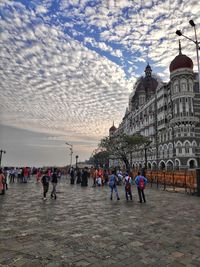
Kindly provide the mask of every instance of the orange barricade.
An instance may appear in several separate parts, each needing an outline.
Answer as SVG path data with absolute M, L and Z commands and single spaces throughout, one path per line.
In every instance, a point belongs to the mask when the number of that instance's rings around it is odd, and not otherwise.
M 183 170 L 179 171 L 179 170 L 172 171 L 162 170 L 164 171 L 159 170 L 157 171 L 147 170 L 146 173 L 146 177 L 147 177 L 150 184 L 156 183 L 158 188 L 159 184 L 163 186 L 165 191 L 166 186 L 171 186 L 175 189 L 176 188 L 185 188 L 185 192 L 187 192 L 191 193 L 195 191 L 197 187 L 196 180 L 196 171 L 194 170 Z M 138 172 L 138 170 L 133 170 L 132 173 L 132 177 L 136 176 Z

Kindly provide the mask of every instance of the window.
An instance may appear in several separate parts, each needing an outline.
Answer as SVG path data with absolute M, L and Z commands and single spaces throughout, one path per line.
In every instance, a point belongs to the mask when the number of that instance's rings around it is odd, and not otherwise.
M 181 82 L 181 91 L 187 91 L 187 80 L 186 79 L 182 79 Z
M 177 146 L 178 153 L 179 155 L 182 154 L 182 148 L 180 143 L 178 143 Z
M 188 154 L 190 153 L 190 149 L 189 148 L 190 146 L 188 142 L 185 144 L 185 153 Z
M 182 91 L 186 91 L 187 90 L 186 83 L 182 83 Z
M 179 89 L 178 88 L 178 82 L 176 82 L 173 87 L 173 90 L 174 94 L 178 93 Z
M 189 91 L 191 91 L 192 93 L 193 89 L 193 84 L 192 80 L 189 80 Z

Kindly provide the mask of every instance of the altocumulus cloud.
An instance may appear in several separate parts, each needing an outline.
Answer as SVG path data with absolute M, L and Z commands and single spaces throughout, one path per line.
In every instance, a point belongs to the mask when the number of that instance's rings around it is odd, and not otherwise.
M 1 107 L 0 124 L 17 127 L 47 134 L 72 141 L 90 145 L 86 140 L 93 140 L 96 144 L 98 139 L 107 134 L 113 120 L 120 122 L 128 102 L 128 98 L 136 77 L 140 75 L 145 66 L 148 57 L 154 70 L 160 74 L 164 79 L 168 79 L 168 66 L 170 62 L 177 54 L 177 42 L 174 42 L 175 36 L 175 25 L 192 37 L 193 35 L 192 29 L 188 26 L 188 19 L 193 18 L 198 25 L 200 21 L 200 2 L 195 0 L 169 1 L 113 0 L 91 1 L 80 0 L 42 1 L 38 4 L 34 1 L 26 2 L 2 0 L 0 4 L 1 12 L 1 90 Z M 195 52 L 190 49 L 184 52 L 195 61 Z M 192 44 L 183 41 L 183 49 Z
M 69 130 L 72 135 L 102 136 L 106 134 L 113 118 L 119 120 L 127 102 L 127 98 L 132 84 L 125 79 L 124 71 L 111 61 L 95 52 L 90 50 L 81 43 L 64 33 L 59 26 L 51 26 L 39 20 L 36 15 L 37 12 L 45 12 L 46 8 L 38 7 L 35 12 L 28 12 L 26 8 L 21 4 L 13 3 L 7 3 L 9 8 L 3 12 L 7 13 L 2 22 L 3 28 L 2 36 L 1 77 L 2 81 L 1 92 L 1 123 L 14 126 L 37 131 L 58 134 L 67 133 Z

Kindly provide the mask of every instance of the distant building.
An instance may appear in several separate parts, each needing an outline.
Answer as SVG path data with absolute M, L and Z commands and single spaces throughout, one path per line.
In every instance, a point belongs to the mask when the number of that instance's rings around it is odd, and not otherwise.
M 118 128 L 114 130 L 113 126 L 109 129 L 109 134 L 125 133 L 129 135 L 138 134 L 149 137 L 152 142 L 151 147 L 147 152 L 147 167 L 150 169 L 181 169 L 191 169 L 200 166 L 200 95 L 198 87 L 198 75 L 193 70 L 193 63 L 191 59 L 182 53 L 180 42 L 179 45 L 179 53 L 171 63 L 169 68 L 170 72 L 170 81 L 167 83 L 162 82 L 159 78 L 152 74 L 152 70 L 149 64 L 145 68 L 145 76 L 140 77 L 135 84 L 129 99 L 129 104 L 124 117 Z M 144 151 L 135 151 L 132 155 L 132 163 L 133 167 L 144 167 L 145 159 Z

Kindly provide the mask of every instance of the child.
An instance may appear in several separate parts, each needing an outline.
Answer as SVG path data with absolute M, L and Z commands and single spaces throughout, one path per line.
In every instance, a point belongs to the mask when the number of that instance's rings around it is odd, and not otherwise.
M 131 188 L 132 180 L 131 178 L 128 174 L 127 172 L 125 178 L 124 184 L 125 182 L 125 192 L 126 200 L 128 201 L 129 198 L 127 197 L 130 196 L 130 200 L 132 200 L 132 190 Z
M 46 171 L 41 180 L 41 181 L 43 185 L 43 199 L 46 200 L 46 195 L 48 191 L 49 187 L 50 176 L 49 178 L 48 173 L 48 171 Z

